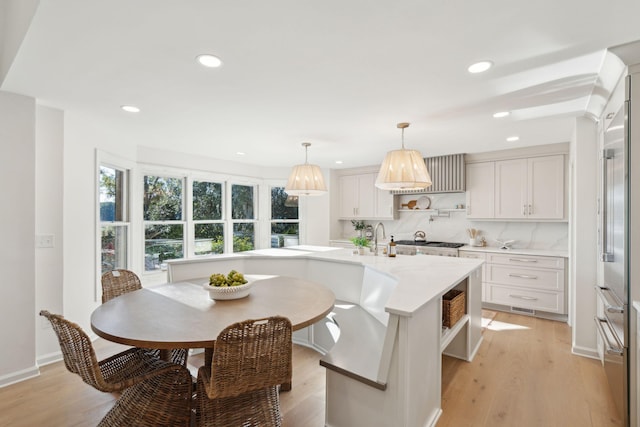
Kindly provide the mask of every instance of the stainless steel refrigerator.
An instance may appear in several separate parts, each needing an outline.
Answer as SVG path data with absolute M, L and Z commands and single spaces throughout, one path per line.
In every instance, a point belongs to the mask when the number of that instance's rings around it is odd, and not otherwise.
M 635 370 L 634 332 L 635 327 L 630 309 L 632 298 L 630 274 L 631 244 L 630 235 L 632 224 L 631 206 L 638 190 L 634 187 L 631 178 L 631 149 L 638 146 L 638 129 L 633 129 L 634 125 L 640 127 L 640 99 L 636 99 L 635 112 L 632 96 L 634 88 L 640 88 L 640 74 L 631 74 L 626 77 L 625 88 L 625 102 L 604 131 L 603 150 L 601 156 L 600 235 L 600 258 L 603 270 L 603 281 L 595 287 L 602 305 L 595 320 L 604 348 L 604 367 L 613 397 L 626 427 L 630 424 L 630 395 L 635 396 L 635 392 L 630 392 L 630 385 L 636 384 L 631 375 Z

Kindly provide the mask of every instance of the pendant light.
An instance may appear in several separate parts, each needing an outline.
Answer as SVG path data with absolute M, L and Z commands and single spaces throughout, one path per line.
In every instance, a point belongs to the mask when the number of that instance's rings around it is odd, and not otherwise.
M 307 158 L 308 147 L 312 144 L 308 142 L 303 142 L 301 145 L 305 147 L 305 162 L 306 163 L 294 166 L 287 183 L 285 187 L 285 192 L 289 196 L 306 196 L 321 195 L 327 192 L 322 173 L 319 167 L 320 166 L 309 164 Z
M 402 130 L 402 149 L 388 152 L 381 165 L 376 181 L 375 186 L 379 188 L 387 190 L 404 189 L 412 189 L 416 190 L 426 188 L 430 186 L 432 182 L 423 157 L 419 151 L 405 149 L 404 144 L 404 129 L 409 127 L 409 123 L 398 123 L 396 127 Z

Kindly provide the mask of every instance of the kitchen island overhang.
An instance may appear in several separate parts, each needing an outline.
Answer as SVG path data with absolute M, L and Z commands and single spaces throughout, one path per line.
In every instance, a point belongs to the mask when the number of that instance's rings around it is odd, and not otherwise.
M 235 254 L 169 262 L 169 281 L 181 281 L 208 276 L 214 272 L 235 270 L 250 274 L 274 274 L 298 277 L 325 285 L 336 294 L 336 308 L 331 316 L 295 336 L 295 342 L 313 347 L 324 354 L 321 364 L 327 368 L 325 426 L 434 426 L 441 412 L 441 353 L 471 361 L 481 342 L 481 260 L 427 256 L 399 256 L 395 258 L 353 255 L 350 250 L 322 247 L 302 246 L 290 248 L 258 250 Z M 464 290 L 466 299 L 464 316 L 450 328 L 442 328 L 442 296 L 451 289 Z M 349 315 L 340 312 L 342 306 L 355 307 Z M 366 324 L 370 326 L 365 334 L 358 329 Z M 346 338 L 334 346 L 338 334 Z M 366 355 L 358 351 L 368 348 Z

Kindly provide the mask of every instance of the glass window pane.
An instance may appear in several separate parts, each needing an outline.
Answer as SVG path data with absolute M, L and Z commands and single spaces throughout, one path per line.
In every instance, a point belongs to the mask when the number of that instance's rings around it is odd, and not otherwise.
M 284 187 L 272 187 L 271 192 L 271 219 L 298 219 L 298 200 L 297 196 L 288 196 L 284 191 Z
M 294 246 L 299 244 L 299 223 L 271 223 L 271 247 L 279 247 Z
M 125 172 L 114 168 L 100 166 L 100 180 L 99 184 L 100 202 L 100 221 L 107 222 L 120 221 L 126 221 L 124 205 L 123 201 L 125 196 L 124 191 L 124 180 Z
M 254 219 L 254 186 L 236 185 L 232 185 L 232 219 Z
M 254 249 L 255 234 L 254 233 L 254 223 L 237 223 L 233 225 L 233 252 L 239 252 L 246 251 Z
M 222 219 L 222 183 L 193 181 L 193 220 L 218 220 Z
M 116 269 L 127 269 L 127 226 L 113 226 L 103 226 L 101 229 L 101 269 L 102 273 Z
M 144 220 L 158 221 L 171 220 L 182 220 L 182 188 L 183 180 L 179 178 L 170 178 L 154 176 L 144 176 Z
M 195 224 L 195 255 L 216 254 L 224 253 L 224 224 L 216 223 L 214 224 Z
M 145 271 L 151 271 L 161 269 L 165 260 L 183 258 L 183 244 L 184 228 L 182 224 L 155 224 L 145 226 Z

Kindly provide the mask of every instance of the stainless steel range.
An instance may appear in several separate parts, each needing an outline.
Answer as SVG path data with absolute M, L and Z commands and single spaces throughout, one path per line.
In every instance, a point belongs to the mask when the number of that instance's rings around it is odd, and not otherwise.
M 456 257 L 458 256 L 458 248 L 459 248 L 465 245 L 462 243 L 457 243 L 443 242 L 419 240 L 402 240 L 396 241 L 397 247 L 397 254 L 402 255 L 418 255 L 420 254 L 429 255 Z

